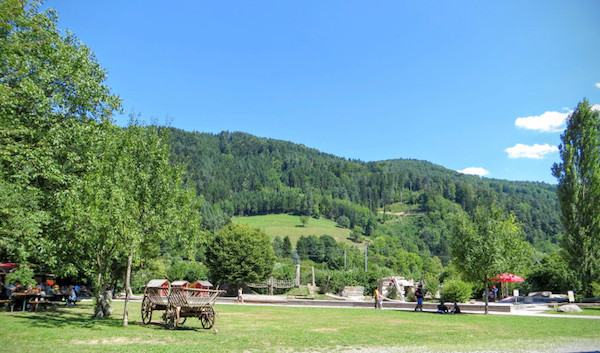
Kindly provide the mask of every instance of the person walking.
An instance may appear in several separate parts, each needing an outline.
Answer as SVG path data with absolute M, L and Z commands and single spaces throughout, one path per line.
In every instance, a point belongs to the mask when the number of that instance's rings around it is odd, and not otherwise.
M 421 284 L 420 283 L 416 291 L 415 292 L 415 297 L 417 300 L 417 304 L 414 310 L 415 311 L 423 311 L 422 306 L 424 295 L 423 289 Z
M 242 304 L 244 303 L 243 296 L 243 292 L 242 287 L 239 287 L 238 292 L 237 301 L 242 303 Z

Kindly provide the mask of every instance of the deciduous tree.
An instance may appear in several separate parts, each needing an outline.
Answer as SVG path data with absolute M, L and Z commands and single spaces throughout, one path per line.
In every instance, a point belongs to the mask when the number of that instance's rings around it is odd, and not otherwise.
M 245 283 L 262 281 L 268 278 L 273 269 L 275 258 L 269 237 L 262 230 L 243 224 L 229 224 L 216 233 L 208 245 L 206 253 L 206 260 L 211 279 L 217 283 L 228 283 L 234 285 Z
M 559 148 L 562 162 L 554 164 L 552 170 L 554 175 L 558 180 L 558 195 L 562 213 L 561 220 L 566 231 L 562 245 L 566 251 L 568 264 L 577 274 L 583 286 L 583 295 L 591 295 L 591 283 L 600 278 L 600 123 L 599 112 L 593 110 L 588 100 L 584 99 L 567 119 L 567 128 L 561 136 L 562 143 Z
M 120 100 L 103 84 L 107 76 L 89 49 L 70 33 L 61 34 L 57 27 L 57 14 L 52 8 L 40 13 L 38 1 L 6 0 L 0 2 L 0 187 L 7 197 L 0 205 L 0 251 L 6 255 L 5 260 L 34 262 L 42 269 L 51 270 L 58 274 L 71 273 L 75 268 L 62 266 L 61 255 L 68 254 L 65 244 L 57 244 L 56 239 L 64 234 L 63 220 L 60 216 L 62 196 L 88 171 L 95 156 L 90 148 L 94 144 L 112 113 L 120 107 Z
M 485 288 L 485 312 L 488 313 L 488 302 L 487 295 L 491 278 L 501 273 L 508 272 L 517 272 L 525 266 L 531 254 L 531 245 L 522 238 L 520 226 L 513 215 L 506 216 L 501 209 L 492 206 L 491 208 L 483 207 L 476 208 L 472 216 L 465 213 L 458 213 L 454 220 L 450 237 L 451 241 L 451 250 L 454 257 L 452 261 L 455 266 L 464 276 L 467 280 L 481 282 Z

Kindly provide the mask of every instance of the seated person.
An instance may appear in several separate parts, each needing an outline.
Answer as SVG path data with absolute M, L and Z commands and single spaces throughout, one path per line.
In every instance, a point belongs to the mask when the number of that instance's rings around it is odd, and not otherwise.
M 437 313 L 448 313 L 448 308 L 443 301 L 438 305 L 438 309 Z
M 47 286 L 46 287 L 45 292 L 46 296 L 53 296 L 55 295 L 55 291 L 53 287 L 49 285 Z
M 4 286 L 1 287 L 2 290 L 0 294 L 0 300 L 7 300 L 11 298 L 12 294 L 9 288 Z
M 457 303 L 455 301 L 454 306 L 454 307 L 452 311 L 450 312 L 453 314 L 461 314 L 461 310 Z

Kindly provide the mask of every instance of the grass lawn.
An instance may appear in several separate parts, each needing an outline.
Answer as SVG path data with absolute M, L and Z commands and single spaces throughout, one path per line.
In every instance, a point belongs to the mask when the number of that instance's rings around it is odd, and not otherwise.
M 160 322 L 161 311 L 155 312 L 154 323 L 147 326 L 140 324 L 140 303 L 132 303 L 129 327 L 121 328 L 122 302 L 114 302 L 115 314 L 113 319 L 90 320 L 91 303 L 85 302 L 72 309 L 62 308 L 55 311 L 40 313 L 0 312 L 0 350 L 8 352 L 28 351 L 75 352 L 252 352 L 325 352 L 363 349 L 362 352 L 383 351 L 407 352 L 412 351 L 507 351 L 556 349 L 577 342 L 575 347 L 600 347 L 600 320 L 561 318 L 545 318 L 493 315 L 444 315 L 387 310 L 315 308 L 304 308 L 240 305 L 216 305 L 218 335 L 212 330 L 203 330 L 198 320 L 189 318 L 183 328 L 174 331 L 166 330 Z
M 332 236 L 338 242 L 354 245 L 358 245 L 347 238 L 350 236 L 350 230 L 338 227 L 336 222 L 326 219 L 319 219 L 311 218 L 305 227 L 301 227 L 300 217 L 287 214 L 271 214 L 271 215 L 240 217 L 232 217 L 232 223 L 244 223 L 263 230 L 268 235 L 273 238 L 277 235 L 283 238 L 288 235 L 294 248 L 296 243 L 302 235 L 306 236 L 311 235 L 320 236 L 324 234 Z

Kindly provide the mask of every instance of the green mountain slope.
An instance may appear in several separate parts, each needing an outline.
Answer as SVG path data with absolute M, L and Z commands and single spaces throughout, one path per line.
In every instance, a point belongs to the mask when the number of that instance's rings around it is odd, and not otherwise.
M 555 186 L 543 183 L 515 182 L 469 176 L 423 161 L 401 159 L 367 163 L 356 160 L 347 160 L 290 142 L 258 137 L 240 132 L 213 134 L 193 132 L 172 129 L 173 154 L 175 159 L 187 163 L 186 184 L 194 186 L 205 199 L 205 222 L 208 229 L 218 228 L 226 217 L 287 213 L 332 219 L 360 232 L 366 240 L 379 237 L 409 251 L 448 258 L 447 234 L 449 227 L 449 214 L 460 210 L 471 211 L 477 204 L 496 202 L 509 212 L 514 212 L 523 227 L 527 239 L 540 250 L 547 251 L 556 246 L 562 232 Z M 402 205 L 419 213 L 412 217 L 401 217 L 389 213 L 390 205 Z

